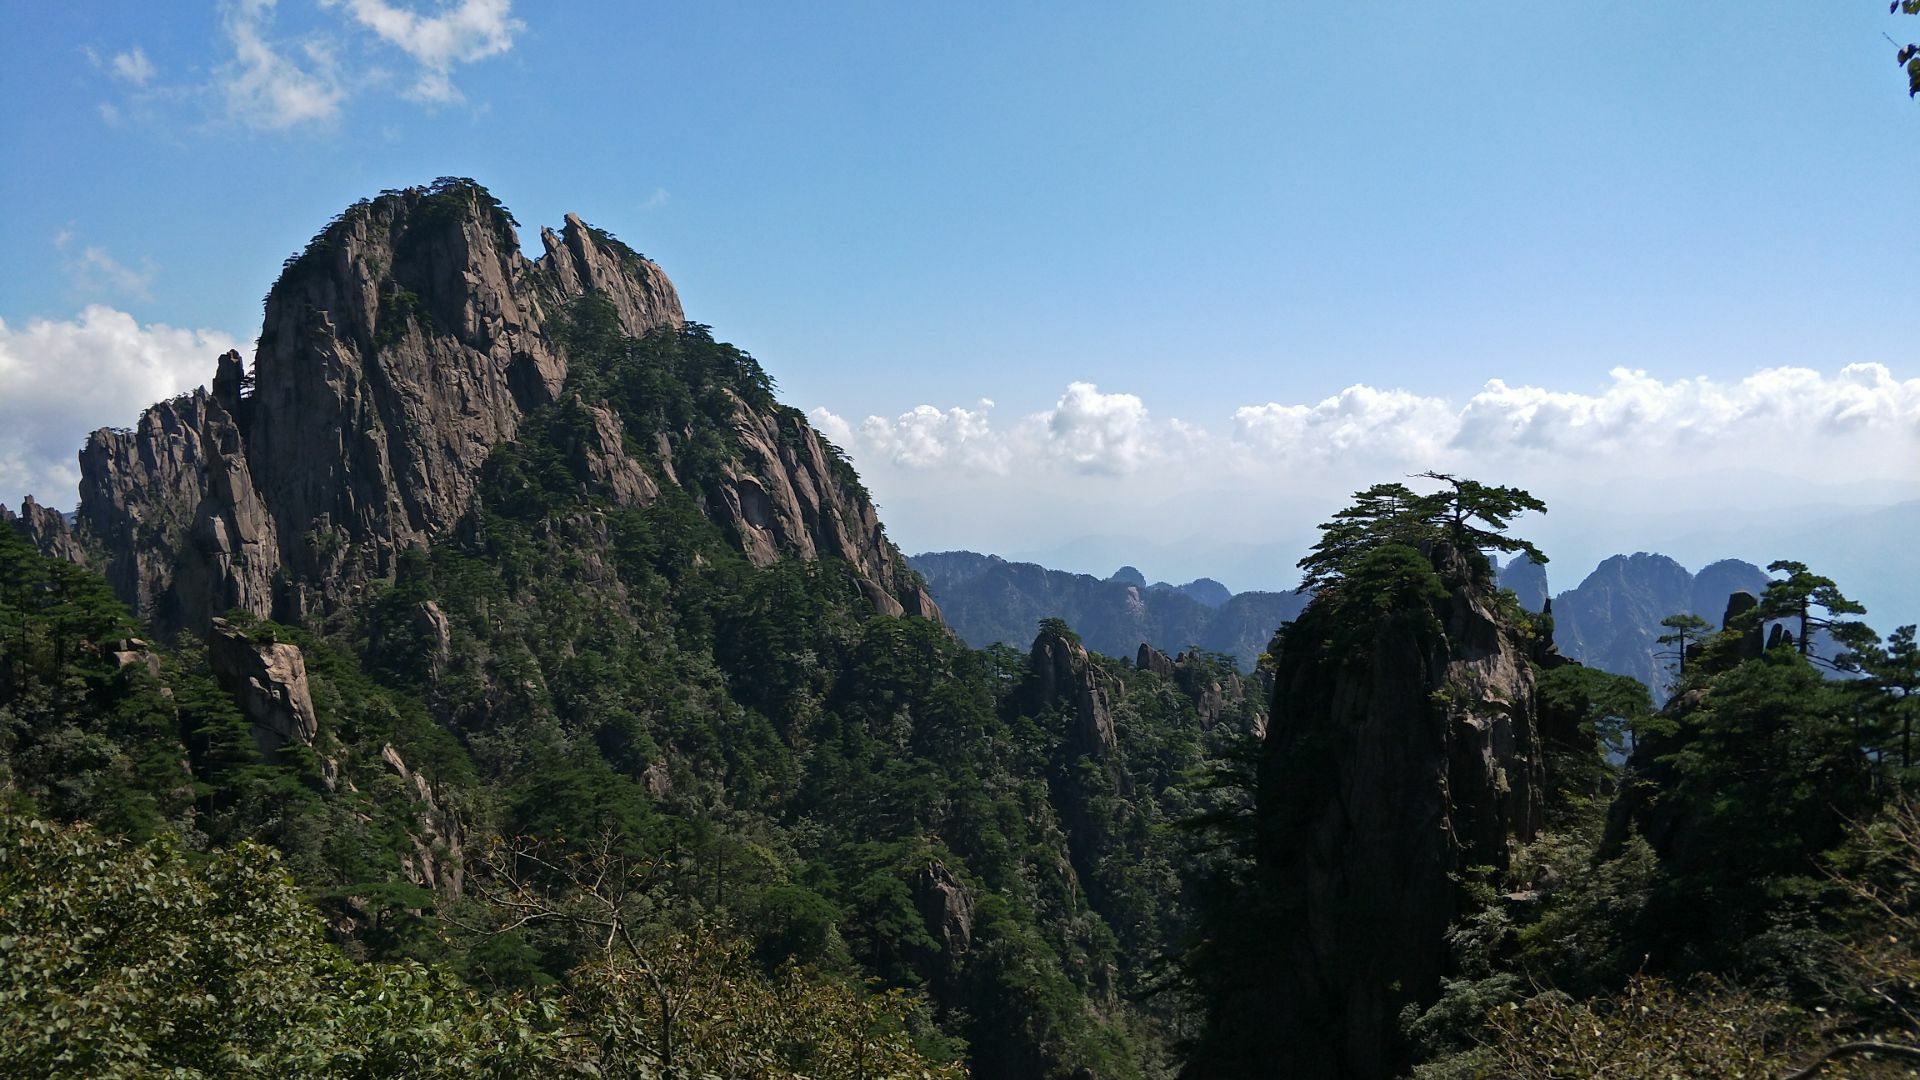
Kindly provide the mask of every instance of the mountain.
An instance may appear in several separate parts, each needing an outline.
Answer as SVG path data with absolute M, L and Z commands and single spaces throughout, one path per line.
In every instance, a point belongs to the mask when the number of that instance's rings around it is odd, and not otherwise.
M 1717 626 L 1732 593 L 1747 592 L 1757 596 L 1764 592 L 1770 576 L 1752 563 L 1729 559 L 1713 562 L 1695 574 L 1665 555 L 1642 552 L 1631 555 L 1616 555 L 1603 561 L 1576 587 L 1552 597 L 1555 641 L 1567 656 L 1610 673 L 1629 676 L 1647 685 L 1657 701 L 1664 701 L 1674 665 L 1656 639 L 1667 632 L 1660 621 L 1674 614 L 1692 613 Z M 1499 585 L 1514 590 L 1527 610 L 1542 611 L 1547 593 L 1546 569 L 1522 554 L 1498 570 Z
M 1139 570 L 1127 565 L 1105 580 L 966 551 L 910 555 L 907 563 L 919 573 L 955 631 L 973 647 L 1026 641 L 1040 620 L 1059 617 L 1074 627 L 1091 649 L 1112 656 L 1131 657 L 1143 642 L 1168 653 L 1194 648 L 1233 656 L 1242 671 L 1251 671 L 1276 629 L 1303 609 L 1307 598 L 1294 593 L 1249 592 L 1233 594 L 1218 582 L 1204 578 L 1183 585 L 1149 584 Z
M 0 805 L 76 830 L 53 834 L 0 817 L 0 936 L 52 967 L 0 966 L 0 995 L 26 994 L 24 971 L 73 997 L 136 983 L 175 938 L 125 943 L 84 914 L 134 905 L 171 925 L 186 917 L 169 889 L 206 897 L 195 872 L 284 885 L 235 893 L 253 925 L 276 927 L 275 970 L 313 1000 L 262 1043 L 219 1017 L 286 1014 L 278 982 L 233 978 L 217 949 L 172 999 L 126 1003 L 113 1050 L 154 1069 L 294 1054 L 318 1072 L 475 1072 L 469 1065 L 372 1064 L 361 1038 L 388 1049 L 454 1039 L 494 1075 L 951 1075 L 951 1063 L 997 1078 L 1165 1076 L 1192 1003 L 1154 990 L 1186 927 L 1181 821 L 1222 810 L 1233 796 L 1189 784 L 1242 752 L 1265 723 L 1266 701 L 1211 655 L 1110 660 L 1057 620 L 1028 619 L 1011 651 L 966 649 L 890 540 L 853 468 L 776 394 L 760 363 L 688 318 L 663 270 L 573 216 L 533 260 L 517 252 L 511 216 L 477 183 L 448 180 L 359 202 L 326 227 L 273 284 L 255 357 L 213 357 L 211 384 L 88 439 L 74 523 L 30 500 L 0 533 Z M 113 876 L 29 925 L 14 920 L 13 882 L 70 889 L 64 863 L 17 858 L 37 842 L 82 851 Z M 41 1076 L 58 1069 L 9 1028 L 0 1021 L 0 1071 Z M 1150 601 L 1226 617 L 1178 590 L 1146 588 Z M 657 995 L 712 1002 L 651 1025 Z M 1256 612 L 1241 633 L 1264 638 L 1278 622 Z M 532 1058 L 495 1058 L 502 1037 Z
M 327 226 L 285 270 L 269 293 L 257 352 L 250 370 L 236 352 L 221 358 L 208 389 L 155 405 L 129 428 L 95 431 L 83 451 L 77 535 L 121 598 L 160 631 L 205 630 L 212 616 L 232 608 L 291 621 L 327 616 L 393 573 L 400 554 L 447 536 L 473 505 L 493 448 L 512 442 L 535 410 L 563 401 L 573 365 L 569 333 L 640 338 L 660 330 L 696 335 L 665 272 L 611 236 L 568 214 L 562 231 L 540 230 L 544 254 L 530 261 L 518 251 L 514 221 L 490 194 L 471 181 L 446 181 L 359 202 Z M 796 411 L 776 404 L 762 375 L 716 388 L 704 402 L 631 395 L 627 417 L 605 402 L 571 398 L 561 448 L 618 506 L 646 508 L 668 484 L 684 489 L 756 566 L 787 556 L 839 558 L 856 568 L 861 589 L 882 611 L 938 614 L 882 530 L 870 501 L 849 467 Z M 580 332 L 565 317 L 570 305 L 590 295 L 600 307 L 601 323 Z

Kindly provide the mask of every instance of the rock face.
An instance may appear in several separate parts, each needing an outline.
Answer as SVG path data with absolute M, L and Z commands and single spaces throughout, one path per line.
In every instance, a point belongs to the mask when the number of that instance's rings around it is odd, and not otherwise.
M 57 511 L 39 505 L 30 495 L 23 500 L 20 513 L 16 518 L 5 506 L 0 506 L 0 525 L 10 525 L 45 555 L 83 565 L 87 563 L 85 551 L 69 528 L 65 517 Z
M 470 181 L 444 181 L 357 203 L 322 231 L 273 286 L 250 375 L 237 352 L 218 358 L 211 387 L 149 408 L 133 428 L 96 431 L 82 452 L 80 535 L 69 556 L 91 545 L 105 554 L 104 572 L 118 595 L 161 632 L 202 631 L 228 609 L 294 622 L 345 608 L 371 583 L 392 578 L 399 553 L 448 536 L 473 504 L 482 466 L 496 446 L 515 439 L 528 412 L 565 398 L 570 361 L 563 342 L 566 306 L 591 292 L 604 297 L 629 337 L 680 329 L 686 322 L 674 287 L 658 266 L 570 214 L 561 232 L 541 231 L 545 254 L 531 262 L 518 251 L 514 221 L 486 191 Z M 729 436 L 738 446 L 721 499 L 694 492 L 754 561 L 832 556 L 851 563 L 881 610 L 939 617 L 934 601 L 883 535 L 866 493 L 842 480 L 816 435 L 796 412 L 740 404 Z M 665 432 L 634 432 L 606 406 L 584 401 L 590 435 L 568 449 L 593 485 L 617 506 L 646 507 L 676 478 Z M 630 449 L 662 450 L 651 468 Z
M 228 692 L 251 723 L 255 743 L 264 755 L 294 741 L 311 747 L 318 735 L 318 726 L 301 649 L 288 643 L 257 641 L 223 618 L 214 618 L 208 638 L 208 659 L 217 683 Z
M 1193 700 L 1203 728 L 1211 731 L 1231 704 L 1241 701 L 1246 695 L 1245 682 L 1236 673 L 1222 672 L 1196 655 L 1183 652 L 1172 658 L 1143 642 L 1137 654 L 1136 666 L 1173 682 Z
M 1477 866 L 1505 867 L 1509 842 L 1530 840 L 1540 827 L 1544 778 L 1528 640 L 1499 617 L 1492 583 L 1443 546 L 1432 560 L 1450 594 L 1419 611 L 1357 621 L 1316 603 L 1284 634 L 1276 661 L 1273 707 L 1261 753 L 1257 794 L 1258 861 L 1279 910 L 1272 928 L 1280 969 L 1272 974 L 1273 1076 L 1384 1078 L 1403 1065 L 1396 1017 L 1406 1004 L 1433 1000 L 1447 960 L 1446 929 L 1460 908 L 1460 875 Z
M 410 769 L 398 751 L 389 744 L 382 747 L 381 757 L 386 766 L 409 789 L 417 810 L 416 829 L 408 833 L 413 852 L 401 855 L 402 872 L 416 885 L 441 893 L 457 901 L 463 892 L 464 878 L 463 852 L 466 845 L 466 831 L 456 814 L 441 803 L 434 788 L 424 776 Z
M 1548 581 L 1546 568 L 1524 553 L 1515 556 L 1506 566 L 1499 569 L 1496 580 L 1497 586 L 1514 591 L 1522 607 L 1530 612 L 1540 612 L 1549 602 Z
M 725 467 L 726 480 L 719 506 L 709 506 L 709 513 L 735 536 L 740 547 L 756 565 L 766 565 L 787 553 L 805 558 L 836 557 L 862 569 L 862 590 L 882 614 L 939 617 L 939 608 L 919 578 L 887 540 L 870 499 L 855 494 L 838 481 L 819 435 L 797 414 L 775 415 L 755 411 L 736 398 L 734 426 L 742 459 Z
M 971 946 L 975 916 L 975 901 L 972 891 L 941 862 L 931 861 L 918 873 L 914 892 L 917 905 L 930 934 L 942 944 L 945 955 L 951 961 L 963 956 Z

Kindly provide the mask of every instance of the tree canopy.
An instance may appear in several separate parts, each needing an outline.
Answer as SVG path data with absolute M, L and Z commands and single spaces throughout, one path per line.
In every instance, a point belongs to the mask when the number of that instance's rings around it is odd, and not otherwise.
M 1300 589 L 1319 589 L 1338 582 L 1354 571 L 1373 550 L 1389 544 L 1417 549 L 1437 543 L 1449 543 L 1462 552 L 1523 552 L 1542 565 L 1549 559 L 1531 542 L 1506 534 L 1511 519 L 1524 512 L 1547 512 L 1544 503 L 1519 488 L 1487 485 L 1474 480 L 1432 471 L 1417 475 L 1441 483 L 1439 490 L 1422 495 L 1401 482 L 1378 484 L 1354 495 L 1354 502 L 1321 525 L 1322 538 L 1298 564 L 1305 574 Z

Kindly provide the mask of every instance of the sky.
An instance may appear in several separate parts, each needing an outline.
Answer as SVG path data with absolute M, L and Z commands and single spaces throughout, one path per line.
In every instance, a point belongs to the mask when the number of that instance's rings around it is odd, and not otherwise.
M 1551 511 L 1515 527 L 1546 548 L 1560 589 L 1612 552 L 1665 551 L 1695 568 L 1718 557 L 1803 559 L 1904 622 L 1920 617 L 1920 562 L 1909 530 L 1920 514 L 1920 364 L 1913 293 L 1920 113 L 1892 56 L 1920 27 L 1874 0 L 1816 4 L 1256 3 L 972 5 L 336 0 L 62 4 L 0 0 L 0 499 L 71 507 L 84 434 L 210 378 L 217 353 L 250 346 L 279 264 L 356 198 L 450 174 L 480 179 L 533 231 L 574 211 L 658 260 L 692 316 L 758 357 L 794 405 L 850 452 L 905 550 L 978 549 L 1104 575 L 1123 561 L 1174 582 L 1209 574 L 1236 589 L 1286 587 L 1315 527 L 1361 486 L 1435 468 L 1529 488 Z

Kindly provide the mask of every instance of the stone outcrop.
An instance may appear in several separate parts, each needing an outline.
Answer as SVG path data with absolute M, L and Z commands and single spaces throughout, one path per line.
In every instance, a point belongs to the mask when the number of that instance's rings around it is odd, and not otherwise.
M 871 500 L 840 482 L 817 433 L 799 415 L 758 412 L 736 397 L 734 427 L 741 453 L 740 461 L 725 468 L 726 481 L 718 504 L 708 511 L 737 538 L 738 545 L 756 565 L 767 565 L 785 553 L 808 559 L 834 556 L 862 571 L 861 589 L 881 614 L 939 618 L 939 610 L 924 585 L 885 536 Z
M 207 641 L 209 665 L 217 682 L 232 698 L 250 722 L 256 745 L 266 755 L 294 741 L 311 747 L 318 735 L 318 724 L 301 649 L 289 643 L 257 640 L 223 618 L 214 618 Z
M 1136 667 L 1150 672 L 1164 679 L 1170 679 L 1174 677 L 1175 668 L 1173 659 L 1150 644 L 1142 642 L 1136 654 Z
M 425 777 L 410 768 L 395 747 L 388 743 L 382 747 L 381 756 L 386 766 L 408 789 L 416 809 L 415 828 L 407 834 L 413 851 L 400 855 L 403 874 L 415 885 L 441 893 L 449 899 L 457 900 L 464 890 L 464 853 L 467 837 L 466 830 L 456 814 L 440 800 L 434 787 Z
M 1258 861 L 1273 898 L 1274 971 L 1270 987 L 1275 1076 L 1384 1078 L 1402 1066 L 1397 1017 L 1404 1006 L 1433 1000 L 1447 961 L 1446 928 L 1461 908 L 1461 877 L 1476 867 L 1505 867 L 1510 842 L 1531 840 L 1541 825 L 1544 776 L 1527 639 L 1520 628 L 1503 623 L 1491 583 L 1444 545 L 1431 554 L 1448 596 L 1389 616 L 1337 612 L 1334 604 L 1315 604 L 1283 635 L 1275 666 L 1273 706 L 1261 753 L 1257 795 Z
M 591 421 L 591 437 L 575 448 L 582 470 L 601 488 L 610 494 L 615 504 L 623 507 L 640 508 L 651 504 L 660 495 L 660 489 L 642 465 L 628 454 L 625 444 L 624 428 L 618 415 L 605 406 L 588 406 L 586 410 Z
M 393 579 L 399 554 L 449 536 L 473 504 L 483 465 L 496 446 L 516 439 L 528 412 L 565 397 L 570 360 L 564 347 L 566 307 L 591 292 L 605 298 L 628 336 L 681 328 L 685 320 L 674 286 L 658 266 L 569 214 L 560 233 L 542 230 L 542 258 L 528 261 L 518 249 L 514 222 L 484 189 L 468 181 L 445 181 L 360 202 L 328 226 L 286 269 L 267 297 L 265 320 L 250 372 L 237 352 L 217 358 L 211 387 L 153 406 L 129 429 L 102 429 L 83 449 L 79 537 L 59 553 L 78 559 L 89 546 L 105 555 L 102 569 L 118 595 L 161 632 L 202 631 L 231 608 L 292 623 L 348 607 L 372 583 Z M 882 532 L 870 501 L 797 412 L 739 403 L 729 436 L 737 445 L 720 491 L 692 491 L 757 564 L 784 556 L 842 558 L 855 568 L 870 599 L 881 611 L 939 617 L 932 598 Z M 565 449 L 597 491 L 618 507 L 645 507 L 659 497 L 661 482 L 680 483 L 671 455 L 676 432 L 635 431 L 605 405 L 583 400 L 587 435 Z M 651 465 L 635 449 L 659 452 Z
M 106 551 L 105 575 L 118 596 L 161 629 L 204 628 L 213 616 L 237 608 L 261 616 L 273 611 L 274 577 L 282 562 L 276 527 L 254 484 L 239 428 L 230 411 L 203 389 L 151 407 L 132 430 L 103 429 L 94 433 L 81 453 L 80 527 Z
M 1752 592 L 1743 590 L 1734 592 L 1729 595 L 1721 623 L 1721 631 L 1741 630 L 1742 634 L 1737 653 L 1739 660 L 1743 661 L 1757 658 L 1762 654 L 1764 626 L 1758 618 L 1749 616 L 1759 605 L 1759 598 Z
M 1035 639 L 1030 655 L 1031 668 L 1034 676 L 1034 701 L 1040 708 L 1057 701 L 1067 704 L 1073 713 L 1069 725 L 1069 749 L 1072 754 L 1104 759 L 1115 750 L 1116 739 L 1108 692 L 1085 647 L 1078 640 L 1047 626 Z
M 1238 674 L 1222 670 L 1197 654 L 1182 652 L 1171 658 L 1143 641 L 1137 654 L 1136 667 L 1149 671 L 1173 683 L 1192 700 L 1204 731 L 1211 730 L 1234 704 L 1241 702 L 1246 696 L 1246 684 Z
M 561 234 L 542 228 L 540 235 L 546 256 L 540 261 L 562 297 L 573 297 L 596 291 L 610 300 L 624 332 L 636 337 L 662 326 L 676 326 L 685 322 L 677 291 L 660 267 L 584 223 L 572 213 L 566 214 Z
M 930 935 L 941 942 L 945 955 L 950 961 L 964 955 L 972 945 L 975 916 L 975 899 L 971 890 L 940 861 L 930 861 L 917 875 L 914 892 L 917 905 Z

